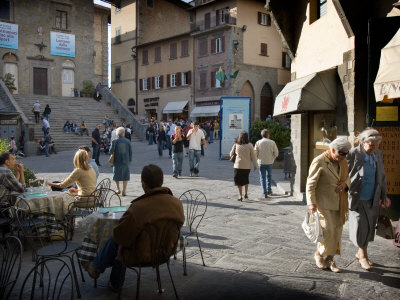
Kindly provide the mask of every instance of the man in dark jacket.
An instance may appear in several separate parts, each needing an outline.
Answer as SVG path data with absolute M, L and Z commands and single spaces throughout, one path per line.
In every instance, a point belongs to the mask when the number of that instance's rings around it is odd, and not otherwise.
M 92 146 L 93 148 L 92 159 L 95 159 L 96 164 L 99 166 L 101 166 L 100 161 L 99 163 L 100 149 L 101 139 L 99 130 L 101 129 L 101 125 L 99 124 L 97 124 L 96 128 L 93 130 L 92 135 Z
M 133 200 L 130 206 L 120 220 L 118 225 L 114 228 L 113 235 L 106 243 L 101 251 L 92 262 L 83 265 L 91 277 L 97 279 L 100 274 L 104 272 L 106 268 L 112 266 L 112 270 L 110 276 L 109 286 L 111 290 L 117 291 L 122 287 L 125 277 L 125 266 L 135 266 L 139 261 L 142 263 L 150 262 L 150 244 L 147 236 L 140 234 L 147 223 L 151 224 L 161 219 L 172 219 L 181 227 L 184 222 L 184 213 L 182 204 L 180 200 L 172 195 L 171 189 L 162 186 L 163 182 L 163 172 L 158 166 L 150 164 L 144 167 L 141 174 L 142 187 L 145 194 Z M 178 232 L 171 232 L 168 238 L 168 242 L 172 250 Z

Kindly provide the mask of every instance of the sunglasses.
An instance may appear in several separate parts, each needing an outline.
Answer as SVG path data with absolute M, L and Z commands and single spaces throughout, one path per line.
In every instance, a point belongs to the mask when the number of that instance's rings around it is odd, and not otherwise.
M 348 156 L 346 155 L 350 152 L 346 152 L 338 151 L 338 154 L 341 156 Z

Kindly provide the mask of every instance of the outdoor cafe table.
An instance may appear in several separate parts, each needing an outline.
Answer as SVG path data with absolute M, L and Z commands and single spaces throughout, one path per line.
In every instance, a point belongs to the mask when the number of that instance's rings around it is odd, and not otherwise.
M 99 208 L 99 211 L 92 213 L 79 223 L 81 227 L 86 233 L 80 248 L 78 251 L 78 257 L 80 261 L 90 261 L 94 260 L 97 254 L 103 247 L 109 238 L 113 234 L 113 230 L 116 225 L 118 225 L 119 220 L 127 209 L 127 207 L 106 207 L 104 208 Z M 180 236 L 178 244 L 178 250 L 182 249 L 185 242 L 184 237 Z M 107 215 L 103 213 L 107 211 L 111 211 L 113 215 Z

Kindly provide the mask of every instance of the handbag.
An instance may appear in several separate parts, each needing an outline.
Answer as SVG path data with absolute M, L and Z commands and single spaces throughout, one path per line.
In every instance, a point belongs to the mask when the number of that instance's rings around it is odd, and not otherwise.
M 385 239 L 394 239 L 394 235 L 392 225 L 389 216 L 387 208 L 385 206 L 384 208 L 380 207 L 379 209 L 379 213 L 377 221 L 376 230 L 376 235 L 377 235 Z
M 112 153 L 110 157 L 108 162 L 112 165 L 114 164 L 114 153 Z
M 320 227 L 319 215 L 317 211 L 313 213 L 309 210 L 308 209 L 304 220 L 301 226 L 302 226 L 303 230 L 307 237 L 311 242 L 315 243 L 323 241 L 323 235 L 321 225 Z
M 236 143 L 235 145 L 235 149 L 234 154 L 230 157 L 230 161 L 233 163 L 235 163 L 236 157 L 237 156 L 236 151 Z

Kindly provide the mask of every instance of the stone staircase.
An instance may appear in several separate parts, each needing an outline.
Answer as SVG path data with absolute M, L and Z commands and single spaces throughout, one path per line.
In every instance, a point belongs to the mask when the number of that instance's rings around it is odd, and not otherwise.
M 41 109 L 42 113 L 47 103 L 51 107 L 50 122 L 50 133 L 56 144 L 56 151 L 72 150 L 76 149 L 83 144 L 91 147 L 91 133 L 97 124 L 102 124 L 102 130 L 104 130 L 104 116 L 106 115 L 119 125 L 121 125 L 122 121 L 115 112 L 115 109 L 108 105 L 103 101 L 97 102 L 91 98 L 61 97 L 54 96 L 28 95 L 14 94 L 14 99 L 31 123 L 35 123 L 34 115 L 32 112 L 32 106 L 37 100 L 41 105 Z M 64 123 L 68 120 L 73 120 L 78 126 L 84 119 L 89 132 L 89 136 L 82 136 L 72 133 L 67 133 L 63 131 Z M 38 141 L 43 137 L 42 126 L 42 121 L 34 125 L 34 139 Z M 132 142 L 140 140 L 132 132 Z

